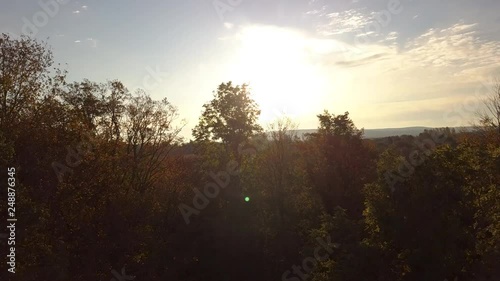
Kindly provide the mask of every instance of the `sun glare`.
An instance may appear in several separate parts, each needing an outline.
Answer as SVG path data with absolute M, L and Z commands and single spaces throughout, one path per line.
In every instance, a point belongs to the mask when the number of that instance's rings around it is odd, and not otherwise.
M 271 121 L 283 114 L 293 117 L 298 117 L 305 114 L 309 114 L 311 110 L 315 110 L 326 90 L 323 76 L 318 68 L 310 59 L 310 50 L 307 39 L 300 33 L 275 27 L 257 27 L 244 28 L 239 35 L 240 48 L 236 62 L 233 66 L 232 71 L 235 77 L 239 77 L 250 84 L 255 99 L 259 104 L 262 110 L 262 121 Z

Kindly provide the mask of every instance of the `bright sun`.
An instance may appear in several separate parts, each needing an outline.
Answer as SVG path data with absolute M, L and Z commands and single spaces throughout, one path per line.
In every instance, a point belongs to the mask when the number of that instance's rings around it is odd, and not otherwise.
M 254 26 L 244 29 L 239 35 L 239 40 L 241 44 L 236 62 L 232 68 L 232 75 L 250 84 L 253 95 L 262 110 L 262 121 L 271 121 L 283 114 L 293 117 L 299 117 L 305 114 L 309 114 L 311 110 L 321 107 L 321 100 L 326 91 L 324 78 L 320 70 L 311 60 L 311 46 L 304 36 L 297 32 L 282 29 L 275 27 Z

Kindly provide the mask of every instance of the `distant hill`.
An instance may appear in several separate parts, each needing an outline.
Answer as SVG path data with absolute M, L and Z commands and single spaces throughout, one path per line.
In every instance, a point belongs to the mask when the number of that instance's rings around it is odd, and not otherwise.
M 372 129 L 366 129 L 364 134 L 365 138 L 380 138 L 384 137 L 393 136 L 408 135 L 417 136 L 425 130 L 434 129 L 430 127 L 406 127 L 404 128 L 394 128 Z
M 372 139 L 375 138 L 381 138 L 385 137 L 394 136 L 408 135 L 417 136 L 425 130 L 434 129 L 430 127 L 405 127 L 403 128 L 393 128 L 371 129 L 364 129 L 364 138 Z M 298 138 L 306 134 L 316 132 L 316 129 L 302 129 L 300 130 L 296 130 Z

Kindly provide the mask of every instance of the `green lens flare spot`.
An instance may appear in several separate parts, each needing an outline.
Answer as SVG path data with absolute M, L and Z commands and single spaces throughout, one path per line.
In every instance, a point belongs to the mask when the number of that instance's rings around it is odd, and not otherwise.
M 245 201 L 248 202 L 250 201 L 250 198 L 249 197 L 245 197 Z

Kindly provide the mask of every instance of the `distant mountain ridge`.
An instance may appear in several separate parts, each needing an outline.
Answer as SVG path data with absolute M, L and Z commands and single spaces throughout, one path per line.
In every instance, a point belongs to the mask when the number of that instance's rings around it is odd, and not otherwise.
M 422 133 L 426 130 L 435 129 L 431 127 L 404 127 L 402 128 L 392 128 L 370 129 L 364 129 L 364 138 L 371 139 L 376 138 L 380 138 L 394 136 L 408 135 L 417 136 Z M 317 131 L 316 129 L 301 129 L 297 130 L 294 130 L 297 134 L 298 137 L 302 137 L 304 135 L 309 133 L 313 133 Z

